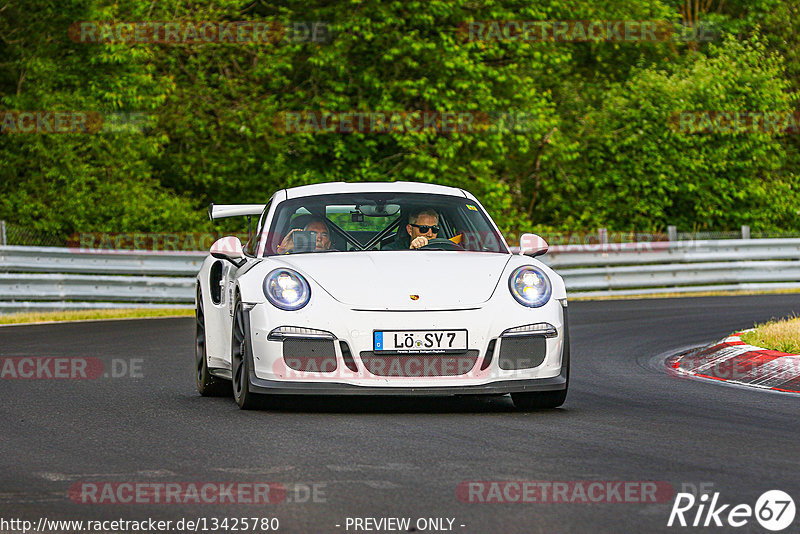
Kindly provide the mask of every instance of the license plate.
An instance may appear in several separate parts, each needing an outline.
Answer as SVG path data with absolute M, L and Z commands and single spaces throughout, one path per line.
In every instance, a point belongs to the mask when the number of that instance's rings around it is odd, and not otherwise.
M 467 351 L 467 330 L 390 330 L 386 331 L 374 331 L 374 352 L 407 352 L 412 353 L 462 351 Z

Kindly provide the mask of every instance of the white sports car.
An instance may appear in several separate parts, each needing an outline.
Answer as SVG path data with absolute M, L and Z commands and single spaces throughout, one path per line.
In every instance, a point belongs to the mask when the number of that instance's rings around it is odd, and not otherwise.
M 280 190 L 264 205 L 211 205 L 210 218 L 261 215 L 244 248 L 237 237 L 224 237 L 213 245 L 197 276 L 196 307 L 196 379 L 199 392 L 205 396 L 231 394 L 242 409 L 253 408 L 262 394 L 347 395 L 510 395 L 515 405 L 523 409 L 559 407 L 566 399 L 569 377 L 569 349 L 566 290 L 561 277 L 534 257 L 547 252 L 547 244 L 535 234 L 523 234 L 518 252 L 514 254 L 475 196 L 461 189 L 421 183 L 338 183 L 312 185 Z

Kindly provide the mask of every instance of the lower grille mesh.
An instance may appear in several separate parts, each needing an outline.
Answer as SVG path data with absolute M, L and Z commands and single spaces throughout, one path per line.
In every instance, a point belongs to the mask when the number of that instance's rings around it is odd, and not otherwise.
M 499 364 L 500 368 L 504 370 L 515 370 L 535 368 L 542 364 L 546 355 L 546 339 L 542 336 L 524 336 L 520 337 L 505 337 L 500 339 Z
M 333 340 L 299 339 L 294 339 L 290 338 L 283 341 L 283 358 L 289 368 L 299 371 L 306 372 L 334 372 L 337 368 L 337 363 L 334 344 Z
M 362 361 L 370 373 L 377 376 L 396 377 L 426 377 L 457 376 L 466 374 L 473 369 L 478 358 L 478 350 L 470 350 L 464 353 L 450 354 L 377 354 L 371 351 L 359 352 Z

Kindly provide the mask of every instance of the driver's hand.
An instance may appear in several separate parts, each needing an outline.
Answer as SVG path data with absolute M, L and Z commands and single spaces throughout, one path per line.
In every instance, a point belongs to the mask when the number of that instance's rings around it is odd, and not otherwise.
M 427 245 L 429 241 L 427 237 L 423 236 L 419 236 L 412 240 L 410 244 L 410 249 L 418 249 Z
M 278 254 L 285 254 L 293 250 L 293 241 L 292 234 L 299 229 L 293 229 L 287 234 L 279 246 L 277 250 Z

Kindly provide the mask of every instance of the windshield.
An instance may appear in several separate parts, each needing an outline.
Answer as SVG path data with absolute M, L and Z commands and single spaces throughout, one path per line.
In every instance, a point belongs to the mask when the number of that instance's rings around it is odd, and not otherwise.
M 423 236 L 426 240 L 415 242 L 414 247 L 423 250 L 461 250 L 475 252 L 508 253 L 506 246 L 480 206 L 469 199 L 443 195 L 403 193 L 353 193 L 312 196 L 284 201 L 278 205 L 265 240 L 264 255 L 362 251 L 411 250 L 415 237 Z

